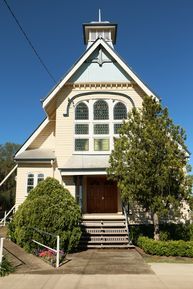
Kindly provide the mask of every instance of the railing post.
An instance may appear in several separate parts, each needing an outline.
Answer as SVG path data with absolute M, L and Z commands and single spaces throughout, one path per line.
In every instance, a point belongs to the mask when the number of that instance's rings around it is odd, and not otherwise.
M 60 238 L 58 234 L 57 236 L 57 249 L 56 262 L 56 268 L 60 267 L 59 266 L 59 262 L 60 252 Z
M 0 238 L 0 268 L 2 263 L 3 257 L 3 244 L 4 238 Z
M 6 224 L 7 211 L 4 212 L 4 217 L 3 226 L 7 225 Z

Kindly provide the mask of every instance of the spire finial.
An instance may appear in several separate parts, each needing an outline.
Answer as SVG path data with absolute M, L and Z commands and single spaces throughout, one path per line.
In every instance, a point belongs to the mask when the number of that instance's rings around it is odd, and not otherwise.
M 99 22 L 101 22 L 101 9 L 99 9 Z

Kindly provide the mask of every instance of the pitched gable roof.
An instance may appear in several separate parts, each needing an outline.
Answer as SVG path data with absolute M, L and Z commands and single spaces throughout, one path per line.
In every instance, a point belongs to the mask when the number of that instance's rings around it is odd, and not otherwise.
M 147 85 L 143 83 L 137 75 L 129 67 L 121 58 L 115 51 L 115 50 L 108 45 L 103 39 L 104 38 L 98 38 L 85 52 L 74 65 L 59 83 L 55 87 L 47 97 L 42 101 L 42 105 L 45 110 L 47 108 L 46 107 L 55 96 L 57 93 L 66 83 L 77 71 L 81 66 L 91 55 L 100 45 L 104 48 L 121 67 L 133 80 L 147 95 L 151 95 L 157 98 L 157 96 L 149 89 Z

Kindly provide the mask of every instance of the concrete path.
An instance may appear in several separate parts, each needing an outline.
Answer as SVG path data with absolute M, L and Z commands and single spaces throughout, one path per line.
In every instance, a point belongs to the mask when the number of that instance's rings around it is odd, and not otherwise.
M 97 249 L 93 250 L 89 249 L 89 250 L 84 251 L 67 256 L 68 262 L 56 271 L 60 274 L 82 274 L 86 275 L 91 274 L 109 274 L 113 275 L 118 274 L 153 274 L 153 273 L 149 265 L 145 263 L 143 259 L 139 253 L 134 249 Z M 51 273 L 54 274 L 54 272 Z
M 58 269 L 55 269 L 34 256 L 28 255 L 26 258 L 25 253 L 22 248 L 20 255 L 26 262 L 25 266 L 19 266 L 15 274 L 0 278 L 0 289 L 86 289 L 193 289 L 193 264 L 172 264 L 158 263 L 146 264 L 141 256 L 134 250 L 89 250 L 67 256 L 70 261 Z M 13 246 L 10 242 L 8 246 Z
M 0 288 L 3 289 L 69 289 L 193 289 L 193 264 L 173 264 L 155 263 L 150 266 L 156 274 L 119 274 L 115 275 L 109 274 L 86 275 L 82 274 L 70 274 L 48 275 L 24 274 L 12 274 L 6 277 L 0 279 Z

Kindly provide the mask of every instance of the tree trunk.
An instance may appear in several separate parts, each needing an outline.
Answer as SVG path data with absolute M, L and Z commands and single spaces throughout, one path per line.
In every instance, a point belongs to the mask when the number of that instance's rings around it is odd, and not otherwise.
M 159 235 L 159 218 L 157 213 L 156 211 L 153 215 L 153 219 L 154 229 L 154 240 L 159 240 L 160 236 Z

